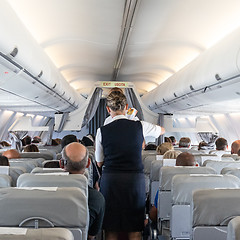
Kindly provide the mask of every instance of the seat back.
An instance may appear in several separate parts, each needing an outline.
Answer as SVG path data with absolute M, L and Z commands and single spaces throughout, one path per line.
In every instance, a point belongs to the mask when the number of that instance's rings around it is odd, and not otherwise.
M 226 175 L 230 174 L 235 176 L 239 178 L 240 178 L 240 168 L 235 168 L 225 167 L 227 168 L 223 168 L 221 172 L 221 174 L 228 174 Z
M 240 168 L 240 161 L 218 161 L 209 160 L 205 161 L 203 165 L 207 167 L 210 167 L 216 170 L 217 173 L 220 174 L 222 169 L 226 167 L 239 168 Z
M 26 169 L 24 167 L 16 166 L 10 166 L 9 169 L 9 175 L 12 179 L 12 186 L 15 187 L 16 187 L 17 180 L 20 175 L 24 173 L 26 173 Z
M 44 152 L 24 152 L 20 153 L 20 157 L 23 158 L 44 158 L 46 160 L 52 160 L 53 158 L 53 154 L 51 152 L 47 151 L 42 151 Z
M 60 240 L 58 239 L 65 240 L 74 240 L 73 234 L 72 234 L 70 230 L 62 228 L 42 228 L 38 229 L 22 228 L 6 228 L 0 227 L 0 239 L 3 240 L 30 240 L 43 239 Z
M 0 175 L 0 188 L 11 187 L 12 185 L 12 179 L 9 175 L 1 174 Z
M 61 168 L 43 168 L 38 167 L 34 168 L 31 172 L 32 173 L 48 173 L 61 172 L 65 172 L 65 170 Z
M 211 160 L 220 161 L 221 159 L 221 157 L 216 155 L 217 154 L 194 154 L 195 161 L 199 163 L 199 164 L 201 167 L 206 160 Z
M 235 176 L 229 175 L 206 174 L 184 174 L 180 175 L 175 175 L 172 180 L 172 204 L 175 205 L 190 205 L 192 198 L 192 193 L 194 190 L 201 189 L 228 188 L 240 188 L 240 179 Z
M 240 240 L 240 216 L 238 216 L 234 218 L 229 222 L 227 230 L 227 240 Z
M 14 159 L 10 159 L 10 161 L 31 161 L 36 163 L 38 167 L 42 167 L 42 166 L 44 162 L 45 161 L 47 161 L 43 158 L 18 158 Z
M 10 166 L 21 167 L 25 168 L 28 173 L 30 173 L 34 168 L 38 167 L 38 165 L 36 161 L 28 160 L 22 160 L 18 159 L 18 160 L 13 159 L 12 161 L 10 158 L 9 162 Z
M 177 175 L 178 174 L 216 174 L 216 172 L 214 169 L 207 167 L 190 167 L 186 166 L 182 167 L 182 166 L 169 167 L 165 166 L 160 169 L 159 187 L 160 191 L 171 191 L 171 185 L 173 176 Z
M 75 187 L 79 188 L 84 192 L 87 197 L 88 195 L 88 184 L 87 179 L 84 175 L 80 174 L 59 175 L 50 175 L 46 174 L 42 175 L 26 173 L 20 176 L 17 181 L 17 187 Z
M 0 227 L 50 227 L 62 227 L 76 230 L 80 229 L 79 233 L 82 232 L 82 236 L 78 234 L 80 239 L 87 239 L 87 235 L 89 218 L 87 197 L 83 191 L 79 188 L 70 187 L 68 188 L 46 188 L 48 189 L 41 188 L 37 189 L 27 188 L 23 189 L 15 188 L 6 188 L 0 189 Z

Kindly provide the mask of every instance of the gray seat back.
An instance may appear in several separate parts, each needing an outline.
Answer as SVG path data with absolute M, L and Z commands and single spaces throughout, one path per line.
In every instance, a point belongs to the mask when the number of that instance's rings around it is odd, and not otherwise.
M 170 191 L 171 189 L 172 177 L 178 174 L 216 174 L 215 170 L 211 168 L 205 167 L 189 167 L 185 166 L 185 167 L 180 166 L 170 167 L 165 166 L 160 169 L 159 186 L 160 190 L 163 191 Z
M 239 178 L 240 178 L 240 168 L 235 168 L 225 167 L 227 168 L 223 168 L 221 172 L 221 174 L 228 174 L 226 175 L 230 174 L 235 176 Z
M 79 188 L 84 192 L 87 197 L 88 195 L 88 184 L 87 179 L 84 175 L 80 174 L 59 175 L 50 175 L 46 174 L 42 175 L 26 173 L 20 176 L 17 181 L 17 187 L 75 187 Z
M 192 227 L 201 226 L 227 226 L 230 220 L 236 216 L 240 215 L 240 189 L 208 189 L 204 190 L 199 190 L 193 191 L 193 197 L 191 205 L 192 213 Z
M 20 153 L 20 157 L 23 158 L 44 158 L 46 160 L 52 160 L 53 158 L 53 154 L 51 152 L 45 151 L 43 152 L 24 152 Z
M 1 174 L 0 175 L 0 188 L 11 187 L 12 185 L 12 179 L 9 175 Z
M 12 161 L 31 161 L 36 162 L 36 163 L 38 167 L 42 167 L 43 162 L 44 164 L 45 159 L 43 158 L 19 158 L 15 159 L 9 159 Z
M 61 168 L 43 168 L 38 167 L 34 168 L 31 172 L 32 173 L 48 173 L 61 172 L 65 172 L 65 170 Z
M 198 162 L 201 167 L 206 160 L 211 160 L 220 161 L 221 159 L 221 157 L 214 154 L 195 154 L 194 157 L 196 162 Z
M 38 229 L 22 228 L 1 228 L 0 226 L 0 239 L 3 240 L 32 240 L 41 239 L 62 240 L 74 240 L 73 234 L 72 234 L 70 230 L 63 228 L 42 228 Z
M 38 223 L 40 228 L 49 226 L 68 228 L 74 228 L 81 229 L 83 235 L 83 239 L 87 239 L 87 235 L 89 218 L 87 197 L 83 191 L 79 188 L 70 187 L 68 188 L 64 188 L 32 189 L 6 188 L 0 189 L 0 227 L 16 227 L 20 226 L 27 227 L 32 227 L 36 225 L 36 219 L 39 219 Z
M 41 152 L 42 148 L 44 150 L 54 151 L 56 153 L 60 153 L 62 150 L 61 145 L 53 146 L 49 146 L 39 145 L 38 147 Z
M 218 161 L 209 160 L 205 161 L 203 165 L 207 167 L 210 167 L 216 170 L 217 173 L 220 174 L 222 169 L 226 167 L 239 168 L 240 168 L 240 161 Z
M 236 177 L 231 175 L 203 174 L 184 174 L 180 175 L 175 175 L 172 180 L 172 201 L 173 205 L 190 205 L 192 198 L 192 193 L 194 190 L 201 189 L 224 188 L 240 188 L 240 180 Z
M 239 160 L 239 156 L 236 154 L 223 154 L 222 157 L 230 157 L 234 160 L 236 161 Z
M 227 230 L 227 240 L 240 240 L 240 216 L 238 216 L 234 218 L 229 222 Z
M 25 173 L 26 173 L 26 169 L 24 167 L 16 166 L 10 166 L 9 169 L 9 175 L 12 179 L 12 186 L 15 187 L 17 182 L 18 177 L 22 174 Z
M 28 160 L 23 160 L 17 159 L 19 160 L 11 159 L 9 161 L 10 166 L 21 167 L 25 168 L 27 172 L 31 173 L 30 172 L 35 168 L 39 166 L 38 165 L 36 161 Z

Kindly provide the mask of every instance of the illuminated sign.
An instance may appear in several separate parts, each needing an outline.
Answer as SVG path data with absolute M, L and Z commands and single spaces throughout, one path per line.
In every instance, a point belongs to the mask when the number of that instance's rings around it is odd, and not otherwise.
M 114 87 L 123 88 L 128 88 L 129 86 L 128 87 L 128 82 L 124 82 L 108 81 L 105 81 L 101 82 L 101 87 L 114 88 Z

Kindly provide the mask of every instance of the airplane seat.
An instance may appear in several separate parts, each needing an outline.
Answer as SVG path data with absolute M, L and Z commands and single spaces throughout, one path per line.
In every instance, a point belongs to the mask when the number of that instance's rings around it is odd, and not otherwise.
M 10 166 L 9 169 L 9 175 L 12 179 L 12 187 L 16 187 L 16 185 L 18 177 L 24 173 L 28 172 L 27 171 L 24 167 L 20 166 Z
M 158 208 L 158 228 L 161 233 L 162 231 L 162 223 L 166 221 L 168 222 L 170 220 L 171 208 L 172 208 L 171 201 L 171 185 L 173 176 L 177 175 L 178 174 L 216 174 L 215 170 L 211 168 L 203 167 L 189 167 L 173 166 L 165 166 L 160 169 L 159 180 L 159 187 Z
M 22 167 L 25 168 L 28 173 L 30 173 L 34 168 L 38 167 L 38 165 L 36 161 L 28 160 L 14 159 L 10 159 L 9 162 L 10 166 Z
M 27 173 L 23 174 L 18 178 L 17 183 L 17 187 L 69 187 L 75 187 L 79 188 L 83 191 L 86 196 L 88 196 L 88 182 L 86 177 L 82 174 L 69 174 L 68 172 L 64 172 L 67 174 L 62 175 L 62 173 L 60 172 L 56 172 L 56 174 L 35 174 Z
M 240 166 L 240 161 L 218 161 L 210 160 L 206 160 L 203 164 L 203 166 L 210 167 L 214 169 L 215 169 L 215 171 L 219 174 L 221 173 L 222 169 L 226 167 L 239 168 Z
M 21 152 L 20 155 L 21 158 L 44 158 L 46 160 L 52 160 L 53 158 L 53 154 L 51 152 L 47 151 L 45 153 L 45 151 L 43 152 Z
M 43 149 L 46 150 L 54 151 L 56 154 L 61 152 L 62 150 L 61 145 L 53 146 L 40 145 L 39 147 L 38 145 L 39 150 Z
M 238 216 L 234 218 L 228 223 L 227 232 L 227 240 L 240 240 L 240 216 Z
M 47 166 L 50 165 L 50 164 L 55 166 L 55 165 L 57 166 L 53 168 L 57 168 L 58 165 L 58 169 L 60 167 L 60 163 L 59 160 L 46 160 L 42 162 L 42 167 L 44 168 L 48 167 L 46 168 L 51 168 Z
M 63 228 L 41 228 L 37 229 L 23 228 L 6 228 L 0 227 L 0 239 L 3 240 L 34 240 L 39 239 L 64 240 L 74 240 L 73 234 L 72 234 L 70 230 Z
M 195 161 L 199 163 L 200 166 L 203 166 L 203 163 L 207 160 L 213 160 L 220 161 L 221 159 L 222 158 L 214 154 L 194 154 Z
M 222 157 L 230 157 L 234 160 L 236 161 L 239 160 L 239 156 L 236 154 L 223 154 Z
M 62 158 L 62 153 L 57 153 L 56 155 L 56 159 L 59 160 Z
M 145 158 L 150 155 L 157 155 L 157 154 L 156 150 L 146 150 L 148 151 L 143 150 L 142 153 L 142 160 L 144 163 Z
M 12 185 L 12 178 L 8 175 L 4 174 L 0 174 L 0 188 L 11 187 Z
M 215 239 L 222 240 L 226 240 L 227 236 L 227 226 L 231 219 L 235 217 L 240 215 L 240 188 L 236 189 L 209 189 L 199 190 L 193 191 L 193 195 L 191 203 L 192 234 L 191 239 L 196 240 L 210 240 Z
M 31 171 L 31 174 L 44 173 L 50 173 L 59 172 L 63 172 L 64 174 L 65 170 L 61 168 L 43 168 L 37 167 L 35 168 Z
M 9 160 L 18 161 L 31 161 L 36 162 L 39 167 L 42 167 L 43 162 L 46 161 L 44 158 L 14 158 L 16 159 L 11 159 Z
M 240 166 L 239 168 L 235 168 L 225 167 L 227 168 L 223 168 L 221 172 L 221 174 L 228 174 L 226 175 L 230 174 L 235 176 L 239 178 L 240 180 Z
M 230 175 L 203 174 L 183 174 L 179 175 L 175 175 L 172 180 L 172 187 L 171 191 L 172 199 L 172 209 L 170 221 L 171 235 L 172 239 L 190 238 L 191 227 L 190 220 L 190 206 L 192 197 L 192 193 L 194 190 L 201 189 L 227 188 L 240 188 L 240 179 L 234 176 Z
M 0 227 L 25 227 L 29 228 L 58 227 L 70 229 L 73 234 L 75 240 L 87 240 L 89 216 L 87 194 L 79 188 L 73 187 L 61 188 L 54 187 L 50 188 L 6 188 L 0 189 Z
M 56 151 L 49 149 L 39 149 L 39 152 L 42 153 L 46 153 L 51 154 L 53 159 L 56 159 L 57 155 Z

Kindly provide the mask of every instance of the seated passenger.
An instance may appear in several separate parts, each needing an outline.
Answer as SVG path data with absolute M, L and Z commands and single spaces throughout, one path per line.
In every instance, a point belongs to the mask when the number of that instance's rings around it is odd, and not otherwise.
M 34 144 L 29 144 L 31 145 L 27 145 L 26 148 L 25 146 L 23 152 L 39 152 L 39 151 L 38 147 Z
M 191 142 L 190 138 L 186 137 L 182 137 L 179 142 L 179 148 L 190 148 L 191 144 Z
M 168 137 L 164 137 L 164 142 L 168 142 L 172 144 L 172 142 L 170 138 Z
M 87 148 L 83 145 L 79 143 L 74 142 L 69 144 L 64 148 L 62 153 L 65 167 L 64 167 L 66 171 L 67 171 L 71 174 L 84 174 L 85 170 L 90 164 L 90 160 L 88 156 L 88 152 Z M 104 216 L 105 206 L 105 202 L 104 198 L 102 194 L 96 190 L 88 186 L 88 197 L 89 215 L 90 219 L 89 220 L 89 229 L 88 234 L 90 238 L 98 234 L 102 227 L 103 218 Z
M 158 154 L 162 155 L 169 150 L 174 150 L 174 149 L 172 144 L 168 142 L 165 142 L 161 144 L 157 147 L 157 150 L 156 148 L 157 154 Z
M 74 142 L 78 142 L 77 137 L 74 135 L 70 134 L 65 136 L 64 136 L 61 141 L 61 145 L 62 149 L 67 145 L 70 143 Z
M 10 149 L 4 152 L 3 153 L 2 155 L 8 158 L 9 159 L 15 159 L 20 158 L 20 153 L 15 149 Z
M 27 136 L 22 139 L 22 145 L 25 146 L 31 144 L 31 137 L 27 135 Z
M 0 144 L 2 147 L 10 147 L 11 146 L 8 142 L 4 141 L 1 141 Z
M 157 147 L 156 144 L 152 143 L 147 143 L 149 144 L 146 144 L 144 149 L 145 151 L 152 150 L 156 150 Z
M 90 134 L 87 135 L 82 138 L 82 141 L 83 145 L 88 146 L 94 146 L 94 136 Z
M 43 167 L 44 168 L 60 168 L 60 162 L 58 161 L 48 161 L 50 162 L 46 162 Z
M 171 150 L 169 150 L 163 154 L 163 159 L 176 159 L 178 155 L 182 153 L 181 151 Z
M 187 152 L 183 152 L 178 155 L 176 159 L 176 166 L 196 166 L 196 162 L 193 155 L 192 154 Z M 159 191 L 157 191 L 154 202 L 154 204 L 151 208 L 149 214 L 150 219 L 155 223 L 156 221 L 157 223 L 157 213 L 158 197 Z M 175 151 L 178 152 L 180 151 Z
M 231 154 L 238 154 L 238 152 L 240 148 L 240 140 L 237 140 L 233 142 L 231 146 Z
M 205 141 L 201 141 L 198 146 L 198 150 L 206 150 L 208 146 L 208 145 Z
M 38 136 L 34 136 L 32 142 L 33 143 L 40 143 L 41 142 L 41 138 Z
M 213 154 L 215 154 L 221 157 L 224 153 L 225 154 L 228 147 L 228 144 L 226 139 L 222 138 L 218 138 L 215 143 L 216 147 L 216 150 L 213 150 L 208 153 Z
M 176 143 L 176 138 L 173 136 L 168 137 L 171 139 L 173 147 L 174 146 L 175 146 L 177 142 Z
M 0 155 L 0 166 L 9 166 L 9 161 L 7 157 L 3 156 Z

